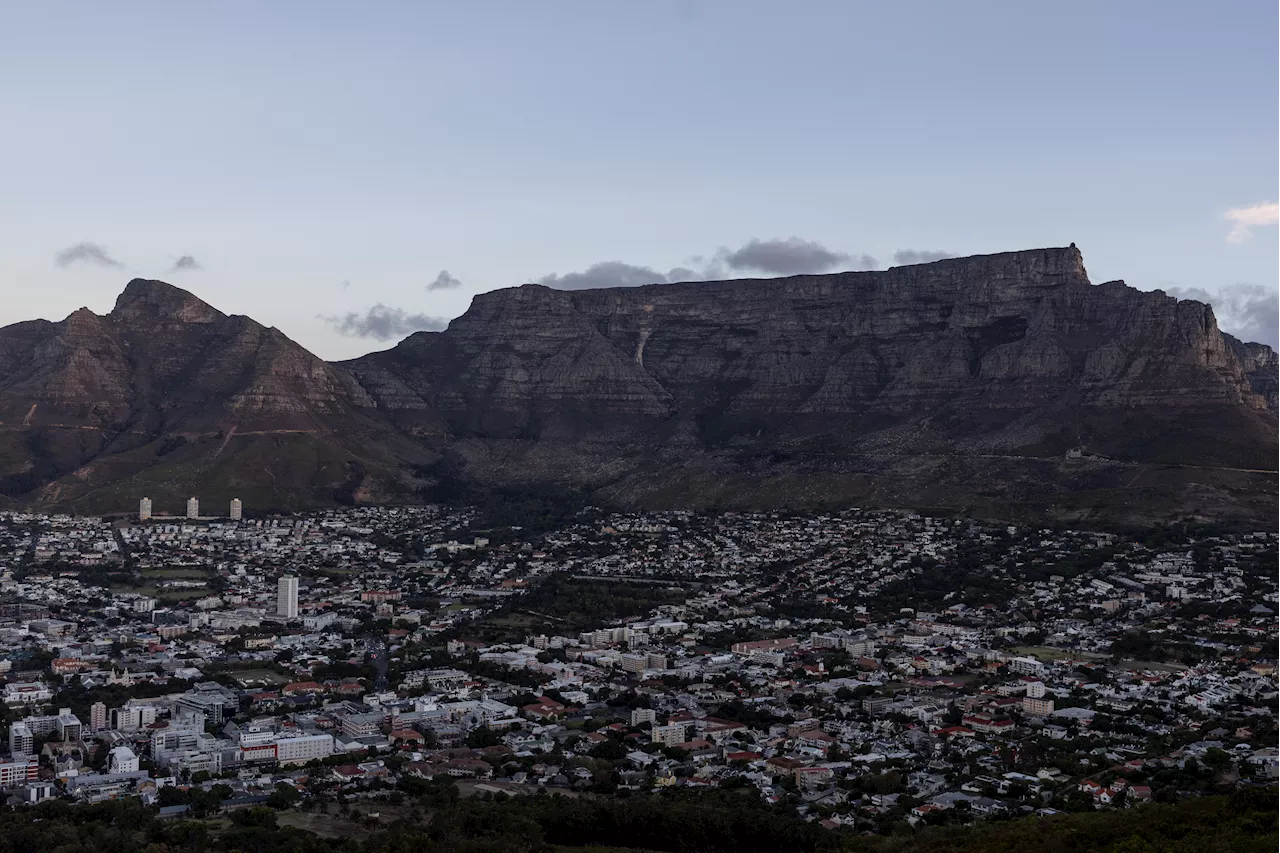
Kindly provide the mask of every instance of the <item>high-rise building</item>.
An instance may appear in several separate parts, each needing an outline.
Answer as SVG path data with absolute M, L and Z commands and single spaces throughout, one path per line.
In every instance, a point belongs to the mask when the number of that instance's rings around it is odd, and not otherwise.
M 278 581 L 277 615 L 287 618 L 296 618 L 298 614 L 298 578 L 294 576 L 282 576 Z
M 187 502 L 187 506 L 186 517 L 189 519 L 195 519 L 199 517 L 199 502 L 197 498 L 193 496 Z
M 100 701 L 93 704 L 90 709 L 90 727 L 92 732 L 101 732 L 107 728 L 107 720 L 108 710 L 106 704 Z
M 229 517 L 232 520 L 240 520 L 242 517 L 242 501 L 238 498 L 234 498 L 230 500 Z
M 34 750 L 34 734 L 25 722 L 16 722 L 10 725 L 9 738 L 9 750 L 14 755 L 30 755 Z
M 148 497 L 142 497 L 139 503 L 139 510 L 138 514 L 139 520 L 149 520 L 152 516 L 152 500 Z

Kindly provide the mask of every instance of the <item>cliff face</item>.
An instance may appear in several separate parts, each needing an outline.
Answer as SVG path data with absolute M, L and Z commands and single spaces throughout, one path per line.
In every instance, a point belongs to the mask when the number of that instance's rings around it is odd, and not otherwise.
M 133 281 L 106 317 L 80 310 L 60 323 L 31 322 L 0 329 L 0 491 L 21 502 L 124 510 L 141 494 L 236 493 L 261 506 L 429 498 L 437 486 L 549 485 L 587 491 L 600 501 L 634 505 L 780 506 L 844 502 L 989 508 L 1032 507 L 1056 515 L 1265 516 L 1274 508 L 1274 478 L 1237 469 L 1275 469 L 1277 364 L 1274 351 L 1221 334 L 1209 306 L 1111 282 L 1092 286 L 1075 246 L 950 260 L 872 272 L 569 292 L 531 285 L 483 294 L 442 333 L 417 333 L 390 350 L 337 365 L 324 363 L 275 330 L 219 312 L 188 293 L 158 282 Z
M 479 483 L 554 482 L 624 503 L 781 505 L 841 500 L 906 504 L 1067 507 L 1066 513 L 1102 514 L 1160 503 L 1153 515 L 1212 515 L 1239 502 L 1230 494 L 1273 492 L 1272 482 L 1224 485 L 1225 469 L 1275 469 L 1276 361 L 1271 349 L 1222 335 L 1209 306 L 1111 282 L 1092 286 L 1075 246 L 950 260 L 871 272 L 569 292 L 531 285 L 483 294 L 442 333 L 417 333 L 393 349 L 345 363 L 385 413 L 402 427 L 445 442 L 451 470 Z M 1139 492 L 1154 476 L 1141 465 L 1195 466 Z M 1093 459 L 1066 461 L 1068 450 Z
M 1092 286 L 1075 247 L 950 260 L 877 272 L 563 292 L 536 285 L 484 293 L 443 333 L 418 333 L 393 349 L 347 363 L 384 411 L 444 418 L 455 433 L 535 437 L 590 434 L 672 421 L 691 424 L 694 431 L 823 430 L 856 421 L 888 423 L 929 415 L 981 421 L 987 427 L 1050 407 L 1187 409 L 1219 406 L 1275 415 L 1273 355 L 1257 345 L 1242 345 L 1219 332 L 1210 308 L 1202 304 L 1135 290 L 1118 281 Z

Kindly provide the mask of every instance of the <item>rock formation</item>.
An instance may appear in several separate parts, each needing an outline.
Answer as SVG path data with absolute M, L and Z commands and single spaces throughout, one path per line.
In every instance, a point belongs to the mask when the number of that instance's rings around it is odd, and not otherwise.
M 1136 519 L 1258 517 L 1274 508 L 1274 475 L 1276 452 L 1277 361 L 1272 349 L 1222 334 L 1208 305 L 1110 283 L 1091 285 L 1075 246 L 940 261 L 884 271 L 575 291 L 528 285 L 481 294 L 444 332 L 417 332 L 392 349 L 336 365 L 324 364 L 273 329 L 220 313 L 184 292 L 157 282 L 131 282 L 111 315 L 79 311 L 60 323 L 23 323 L 0 330 L 0 475 L 12 499 L 88 506 L 119 498 L 122 478 L 134 494 L 164 464 L 135 450 L 188 440 L 170 474 L 192 488 L 214 472 L 254 483 L 264 498 L 302 505 L 340 499 L 424 499 L 442 482 L 570 488 L 619 504 L 782 506 L 848 502 L 965 507 L 998 513 L 1020 508 L 1071 518 L 1120 514 Z M 323 446 L 323 452 L 288 450 L 288 484 L 261 482 L 271 449 L 231 446 L 250 430 L 281 445 Z M 307 465 L 330 472 L 311 483 Z M 134 461 L 122 474 L 114 466 L 121 455 Z
M 176 503 L 182 495 L 198 492 L 240 494 L 259 505 L 346 499 L 358 481 L 398 480 L 401 460 L 420 461 L 423 453 L 378 418 L 374 403 L 348 371 L 323 362 L 278 331 L 241 316 L 227 316 L 183 290 L 158 281 L 131 280 L 110 313 L 102 317 L 82 308 L 61 322 L 31 321 L 0 329 L 0 492 L 12 499 L 43 505 L 124 509 L 146 493 Z M 351 450 L 372 437 L 374 452 L 358 454 Z

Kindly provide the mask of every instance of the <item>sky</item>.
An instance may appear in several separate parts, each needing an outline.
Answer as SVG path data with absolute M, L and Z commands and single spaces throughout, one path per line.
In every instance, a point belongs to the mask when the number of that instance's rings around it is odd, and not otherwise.
M 131 277 L 159 278 L 188 289 L 226 313 L 248 314 L 331 360 L 354 357 L 461 314 L 476 293 L 536 280 L 561 287 L 875 268 L 916 260 L 1077 243 L 1094 283 L 1115 279 L 1213 302 L 1223 328 L 1275 346 L 1277 299 L 1277 2 L 910 2 L 700 0 L 448 2 L 77 2 L 0 0 L 0 325 L 32 318 L 60 319 L 83 305 L 104 314 Z

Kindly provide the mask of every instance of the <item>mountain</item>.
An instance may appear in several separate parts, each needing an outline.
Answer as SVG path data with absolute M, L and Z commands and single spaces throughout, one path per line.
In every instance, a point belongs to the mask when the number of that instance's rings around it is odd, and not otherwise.
M 443 333 L 417 333 L 394 348 L 346 363 L 383 411 L 402 428 L 448 437 L 447 467 L 482 482 L 558 481 L 622 504 L 771 506 L 844 500 L 905 505 L 1029 505 L 1076 514 L 1248 513 L 1274 505 L 1274 479 L 1238 471 L 1168 468 L 1172 465 L 1273 470 L 1276 456 L 1276 355 L 1270 349 L 1222 335 L 1208 305 L 1128 288 L 1122 281 L 1091 285 L 1075 246 L 949 260 L 872 272 L 563 292 L 532 284 L 483 294 Z M 1064 458 L 1074 448 L 1126 464 Z
M 302 506 L 345 500 L 410 500 L 496 487 L 570 490 L 592 500 L 626 506 L 773 507 L 851 504 L 946 507 L 1010 516 L 1153 521 L 1186 516 L 1275 524 L 1277 361 L 1272 349 L 1221 333 L 1209 306 L 1111 282 L 1093 286 L 1075 246 L 946 260 L 884 271 L 575 291 L 528 285 L 481 294 L 445 331 L 415 333 L 392 349 L 328 365 L 276 332 L 241 317 L 226 317 L 189 294 L 158 282 L 132 282 L 106 318 L 81 310 L 60 323 L 22 323 L 0 330 L 0 482 L 11 499 L 26 504 L 125 509 L 142 493 L 240 495 L 251 505 Z
M 177 510 L 189 494 L 221 497 L 219 511 L 234 493 L 261 505 L 349 499 L 361 488 L 375 498 L 380 480 L 397 481 L 402 458 L 414 461 L 423 451 L 378 418 L 375 403 L 347 370 L 327 364 L 273 328 L 266 328 L 246 317 L 225 315 L 183 290 L 158 281 L 133 280 L 104 317 L 82 308 L 61 322 L 31 321 L 0 329 L 0 493 L 33 505 L 105 510 L 130 508 L 144 494 Z

